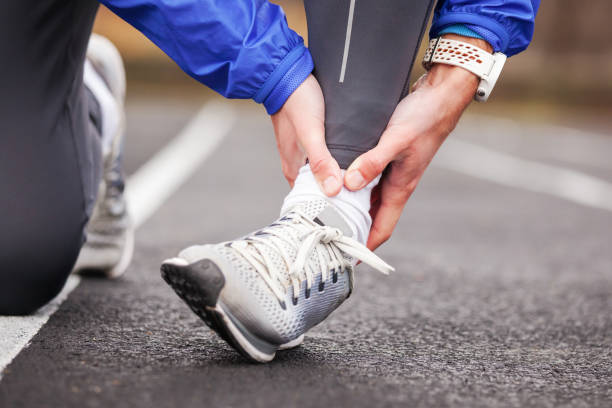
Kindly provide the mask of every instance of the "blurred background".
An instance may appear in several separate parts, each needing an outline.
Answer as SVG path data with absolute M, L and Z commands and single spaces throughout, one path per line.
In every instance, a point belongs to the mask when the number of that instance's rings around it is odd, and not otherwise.
M 592 129 L 600 133 L 610 133 L 612 121 L 612 26 L 608 21 L 612 11 L 612 3 L 608 0 L 591 0 L 587 3 L 579 0 L 557 0 L 542 2 L 537 18 L 534 39 L 528 50 L 512 58 L 508 61 L 489 104 L 472 104 L 470 112 L 516 117 L 523 120 L 546 121 L 568 126 Z M 174 63 L 141 34 L 102 6 L 95 27 L 96 31 L 108 37 L 120 48 L 128 66 L 129 91 L 135 96 L 159 91 L 184 98 L 207 98 L 210 92 L 183 73 Z M 307 39 L 305 16 L 301 0 L 278 0 L 285 10 L 291 27 Z M 419 64 L 415 64 L 413 78 L 418 78 L 423 72 Z
M 0 319 L 0 408 L 49 406 L 130 408 L 158 406 L 333 407 L 411 406 L 456 407 L 612 407 L 612 115 L 612 0 L 543 0 L 537 19 L 533 43 L 527 51 L 509 59 L 489 103 L 473 104 L 438 153 L 409 202 L 391 240 L 376 252 L 398 271 L 385 279 L 364 265 L 356 272 L 355 294 L 323 324 L 310 331 L 303 347 L 282 353 L 271 366 L 247 364 L 199 320 L 159 278 L 159 263 L 191 244 L 225 241 L 261 227 L 278 216 L 278 208 L 289 188 L 282 176 L 272 128 L 263 107 L 247 100 L 204 105 L 208 99 L 222 99 L 185 74 L 144 36 L 102 7 L 94 30 L 110 38 L 120 49 L 127 65 L 128 87 L 125 167 L 129 196 L 142 204 L 135 219 L 145 220 L 143 208 L 161 207 L 138 228 L 134 260 L 126 276 L 118 280 L 84 279 L 46 324 L 46 316 Z M 302 0 L 281 0 L 291 26 L 307 38 Z M 179 183 L 150 171 L 186 161 L 194 165 Z M 25 349 L 3 372 L 3 338 Z M 38 322 L 46 325 L 28 342 L 24 334 Z M 424 73 L 417 61 L 412 81 Z M 228 122 L 224 112 L 237 122 L 223 131 Z

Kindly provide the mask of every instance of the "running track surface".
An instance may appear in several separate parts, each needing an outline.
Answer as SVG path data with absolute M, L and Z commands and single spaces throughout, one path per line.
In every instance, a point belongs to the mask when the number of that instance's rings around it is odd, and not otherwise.
M 307 334 L 304 346 L 282 353 L 269 365 L 251 365 L 206 328 L 159 278 L 159 263 L 189 244 L 229 240 L 274 220 L 287 189 L 282 177 L 271 128 L 262 108 L 235 102 L 239 120 L 217 149 L 137 232 L 137 248 L 132 266 L 121 280 L 84 279 L 3 373 L 0 382 L 0 407 L 170 407 L 237 406 L 260 407 L 359 406 L 538 406 L 612 406 L 612 211 L 571 200 L 572 195 L 595 194 L 605 205 L 606 189 L 612 182 L 612 138 L 547 126 L 467 116 L 430 169 L 411 200 L 393 238 L 378 253 L 398 270 L 387 278 L 363 266 L 357 269 L 355 294 L 325 322 Z M 125 166 L 131 174 L 175 136 L 201 107 L 201 103 L 133 98 L 128 105 L 129 129 Z M 601 191 L 576 192 L 566 182 L 570 199 L 532 188 L 543 174 L 540 166 L 593 178 Z M 514 166 L 498 168 L 495 153 L 514 160 Z M 488 175 L 483 179 L 469 174 L 475 167 Z M 452 161 L 460 151 L 462 161 Z M 465 171 L 465 160 L 473 166 Z

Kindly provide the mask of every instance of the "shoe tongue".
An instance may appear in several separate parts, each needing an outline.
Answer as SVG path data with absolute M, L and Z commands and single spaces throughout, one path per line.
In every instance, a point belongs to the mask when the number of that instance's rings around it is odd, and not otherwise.
M 355 236 L 344 216 L 338 210 L 335 206 L 324 199 L 316 199 L 304 201 L 289 208 L 281 214 L 281 218 L 293 210 L 297 210 L 306 217 L 320 225 L 338 228 L 346 236 L 351 237 Z M 278 251 L 271 246 L 265 245 L 257 247 L 259 252 L 265 253 L 268 258 L 274 265 L 274 269 L 279 272 L 281 279 L 288 283 L 290 278 L 288 269 L 284 261 Z M 285 243 L 278 243 L 284 246 L 284 250 L 291 260 L 295 260 L 298 248 Z M 310 262 L 313 262 L 316 271 L 320 269 L 319 258 L 315 256 L 311 258 Z
M 315 200 L 310 200 L 299 205 L 301 211 L 307 216 L 319 225 L 337 228 L 346 236 L 354 238 L 356 234 L 351 228 L 344 215 L 335 206 L 324 199 L 319 199 Z
M 347 237 L 354 237 L 354 233 L 351 229 L 349 225 L 346 221 L 344 217 L 334 206 L 328 205 L 312 220 L 319 224 L 332 227 L 337 228 Z

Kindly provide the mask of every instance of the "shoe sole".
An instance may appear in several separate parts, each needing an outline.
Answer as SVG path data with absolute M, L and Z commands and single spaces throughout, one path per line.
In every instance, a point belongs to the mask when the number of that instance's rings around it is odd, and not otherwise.
M 120 277 L 125 273 L 129 266 L 133 257 L 135 242 L 135 232 L 132 226 L 126 232 L 125 243 L 118 261 L 113 266 L 109 266 L 109 263 L 98 259 L 93 259 L 88 256 L 88 251 L 95 252 L 96 248 L 83 248 L 80 253 L 72 272 L 74 274 L 79 274 L 84 276 L 103 277 L 110 279 L 116 279 Z
M 135 242 L 135 230 L 133 226 L 130 226 L 127 232 L 126 241 L 123 252 L 118 263 L 112 268 L 106 272 L 106 276 L 111 279 L 115 279 L 118 278 L 124 274 L 129 266 L 133 257 Z
M 303 335 L 288 343 L 280 345 L 274 345 L 260 339 L 249 332 L 227 309 L 219 300 L 219 296 L 225 284 L 225 279 L 220 269 L 213 261 L 206 259 L 190 264 L 179 258 L 175 258 L 162 263 L 161 272 L 162 277 L 188 306 L 195 313 L 215 332 L 242 355 L 252 362 L 263 363 L 271 361 L 275 356 L 277 350 L 282 350 L 298 346 L 303 342 Z

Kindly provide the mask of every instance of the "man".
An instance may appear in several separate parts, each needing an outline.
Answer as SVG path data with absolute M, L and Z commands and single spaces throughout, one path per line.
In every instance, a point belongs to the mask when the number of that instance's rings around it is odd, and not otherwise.
M 236 0 L 230 3 L 207 0 L 104 0 L 104 4 L 148 36 L 193 77 L 227 97 L 250 98 L 264 104 L 273 121 L 284 173 L 293 188 L 285 200 L 279 220 L 245 237 L 216 245 L 193 245 L 162 264 L 162 276 L 197 314 L 244 356 L 259 362 L 271 361 L 277 350 L 300 345 L 306 331 L 323 320 L 351 294 L 353 269 L 359 259 L 386 274 L 393 269 L 370 251 L 390 237 L 404 205 L 431 159 L 473 97 L 487 98 L 505 57 L 526 49 L 532 35 L 538 0 L 447 0 L 438 2 L 430 35 L 434 38 L 425 64 L 430 70 L 407 96 L 407 81 L 424 27 L 434 2 L 429 0 L 306 0 L 312 58 L 300 37 L 288 28 L 281 9 L 263 0 Z M 86 46 L 97 4 L 93 0 L 5 2 L 0 8 L 1 54 L 6 62 L 0 68 L 3 83 L 0 181 L 7 198 L 0 202 L 2 212 L 0 292 L 0 314 L 26 314 L 41 306 L 60 290 L 78 254 L 89 213 L 94 213 L 87 229 L 90 237 L 77 266 L 116 276 L 124 272 L 131 254 L 131 233 L 123 199 L 120 167 L 121 121 L 124 80 L 120 60 L 109 42 L 94 38 L 84 65 Z

